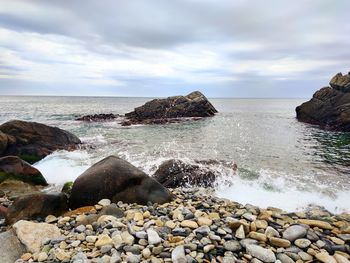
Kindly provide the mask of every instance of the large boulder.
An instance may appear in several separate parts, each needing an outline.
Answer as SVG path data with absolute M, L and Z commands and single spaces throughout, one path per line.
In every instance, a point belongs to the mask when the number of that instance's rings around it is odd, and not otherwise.
M 302 104 L 296 108 L 297 119 L 300 121 L 319 125 L 324 128 L 329 130 L 350 131 L 350 75 L 343 76 L 338 74 L 333 77 L 330 83 L 331 87 L 325 87 L 315 92 L 312 99 Z
M 58 194 L 53 194 L 36 193 L 22 196 L 15 200 L 11 206 L 7 210 L 6 216 L 5 216 L 7 225 L 10 225 L 20 220 L 27 219 L 43 218 L 49 215 L 53 215 L 58 216 L 62 214 L 68 210 L 68 202 L 67 197 L 64 193 Z
M 16 235 L 14 230 L 9 230 L 9 231 L 1 233 L 0 234 L 0 256 L 1 260 L 0 261 L 3 263 L 12 263 L 14 262 L 21 257 L 21 255 L 25 253 L 26 252 L 26 248 L 25 247 L 20 241 Z
M 172 159 L 164 162 L 160 165 L 154 174 L 153 178 L 166 187 L 171 188 L 191 186 L 207 187 L 211 187 L 215 186 L 217 179 L 221 177 L 221 172 L 218 171 L 218 167 L 222 167 L 235 174 L 237 167 L 235 163 L 231 162 L 225 162 L 221 161 L 211 160 L 194 161 L 194 163 L 187 163 L 181 160 Z
M 191 93 L 186 96 L 176 96 L 170 97 L 163 99 L 155 99 L 144 104 L 144 105 L 134 109 L 135 110 L 131 112 L 124 115 L 129 120 L 125 123 L 135 124 L 140 123 L 147 123 L 145 124 L 154 123 L 163 123 L 169 119 L 174 119 L 190 117 L 207 117 L 215 115 L 217 111 L 214 107 L 201 92 L 197 91 Z
M 17 180 L 29 183 L 36 185 L 47 185 L 47 183 L 40 171 L 35 168 L 28 163 L 15 156 L 8 156 L 0 158 L 0 183 L 6 180 Z
M 11 155 L 15 155 L 28 162 L 31 163 L 38 161 L 56 150 L 74 150 L 81 141 L 76 136 L 68 132 L 58 128 L 49 126 L 39 123 L 16 120 L 12 120 L 0 125 L 0 152 L 1 156 Z
M 114 156 L 109 156 L 95 164 L 78 177 L 75 181 L 72 188 L 70 200 L 70 208 L 74 208 L 91 205 L 95 205 L 99 200 L 107 198 L 115 202 L 121 201 L 129 203 L 147 204 L 147 202 L 160 203 L 164 203 L 170 201 L 172 197 L 171 193 L 159 183 L 147 175 L 143 172 L 126 161 Z

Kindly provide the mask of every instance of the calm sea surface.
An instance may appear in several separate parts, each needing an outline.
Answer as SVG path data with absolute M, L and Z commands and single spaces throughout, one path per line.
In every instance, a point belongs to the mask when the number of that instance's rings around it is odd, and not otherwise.
M 111 154 L 119 156 L 129 161 L 149 174 L 153 173 L 162 161 L 174 158 L 184 159 L 187 163 L 195 160 L 212 159 L 236 162 L 239 168 L 236 174 L 220 166 L 214 168 L 227 179 L 217 187 L 217 195 L 237 201 L 262 206 L 275 206 L 290 210 L 302 209 L 310 204 L 321 205 L 334 212 L 350 211 L 350 134 L 324 131 L 314 126 L 298 122 L 295 118 L 295 107 L 306 100 L 294 99 L 210 99 L 219 112 L 215 117 L 187 123 L 150 126 L 121 127 L 118 120 L 112 122 L 96 123 L 85 123 L 74 120 L 77 116 L 94 113 L 108 113 L 123 114 L 146 102 L 150 98 L 57 97 L 2 97 L 0 99 L 0 122 L 17 119 L 41 122 L 71 131 L 93 147 L 73 152 L 59 151 L 47 157 L 35 165 L 51 183 L 61 184 L 76 177 L 95 162 Z

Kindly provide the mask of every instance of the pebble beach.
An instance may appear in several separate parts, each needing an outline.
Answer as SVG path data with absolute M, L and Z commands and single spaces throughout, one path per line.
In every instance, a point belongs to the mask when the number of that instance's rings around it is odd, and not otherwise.
M 280 209 L 271 207 L 263 209 L 250 205 L 244 205 L 225 199 L 215 197 L 210 189 L 196 188 L 179 188 L 171 190 L 174 195 L 173 201 L 161 205 L 155 204 L 143 205 L 120 203 L 113 204 L 109 199 L 103 199 L 94 206 L 83 207 L 69 212 L 59 217 L 50 215 L 40 221 L 18 221 L 13 227 L 18 237 L 26 247 L 26 252 L 15 263 L 34 262 L 69 262 L 80 263 L 153 262 L 226 262 L 280 262 L 284 263 L 295 262 L 315 262 L 336 263 L 349 262 L 350 224 L 350 214 L 334 215 L 320 208 L 311 208 L 307 212 L 287 213 Z

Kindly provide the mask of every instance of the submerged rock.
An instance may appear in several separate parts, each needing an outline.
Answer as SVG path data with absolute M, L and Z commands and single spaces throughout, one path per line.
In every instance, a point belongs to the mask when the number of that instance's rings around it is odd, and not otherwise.
M 173 159 L 164 162 L 160 165 L 155 173 L 154 172 L 153 178 L 166 187 L 172 188 L 186 186 L 193 186 L 210 187 L 214 186 L 215 182 L 220 175 L 215 168 L 217 165 L 220 165 L 233 171 L 234 173 L 237 168 L 236 164 L 232 163 L 215 161 L 213 160 L 197 161 L 193 164 L 186 163 L 180 160 Z M 212 167 L 213 164 L 215 167 Z
M 14 203 L 7 209 L 6 220 L 8 225 L 15 223 L 17 221 L 25 219 L 34 219 L 38 217 L 42 218 L 52 214 L 57 216 L 68 210 L 68 205 L 67 198 L 65 194 L 58 194 L 60 195 L 37 193 L 39 194 L 32 194 L 23 196 L 14 201 Z
M 297 120 L 305 122 L 319 125 L 322 127 L 327 129 L 343 131 L 350 131 L 350 74 L 344 75 L 344 76 L 339 72 L 330 82 L 331 87 L 325 87 L 315 92 L 312 99 L 302 104 L 296 108 Z
M 28 163 L 15 156 L 8 156 L 0 158 L 0 183 L 6 180 L 17 180 L 29 183 L 36 185 L 48 185 L 45 179 L 38 169 L 32 166 Z
M 74 120 L 90 122 L 107 121 L 113 120 L 119 117 L 119 115 L 116 115 L 111 113 L 109 114 L 99 114 L 85 115 L 77 118 Z
M 207 99 L 203 94 L 197 91 L 191 93 L 186 96 L 176 96 L 170 97 L 163 99 L 155 99 L 144 104 L 144 105 L 137 108 L 132 112 L 125 114 L 128 121 L 124 122 L 124 125 L 129 124 L 151 124 L 164 123 L 171 119 L 183 118 L 190 117 L 209 117 L 214 115 L 218 112 L 211 103 Z
M 70 202 L 70 207 L 75 208 L 89 205 L 93 205 L 106 198 L 116 202 L 121 201 L 131 203 L 147 204 L 147 202 L 160 203 L 164 203 L 170 201 L 172 197 L 169 191 L 156 181 L 137 168 L 126 161 L 114 156 L 110 156 L 95 164 L 78 177 L 74 183 L 71 193 Z
M 0 125 L 0 156 L 11 155 L 15 155 L 28 162 L 31 163 L 38 161 L 56 150 L 71 150 L 76 148 L 81 142 L 76 136 L 68 132 L 58 128 L 49 126 L 40 123 L 15 120 L 13 120 Z

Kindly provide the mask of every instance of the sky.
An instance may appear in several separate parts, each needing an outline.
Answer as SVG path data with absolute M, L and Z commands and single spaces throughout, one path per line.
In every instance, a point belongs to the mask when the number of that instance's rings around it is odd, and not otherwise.
M 209 97 L 286 97 L 307 98 L 320 88 L 328 85 L 330 78 L 338 72 L 350 72 L 350 45 L 349 0 L 303 0 L 297 1 L 275 0 L 126 0 L 83 1 L 39 0 L 0 0 L 0 95 L 61 95 L 84 96 L 127 96 L 158 97 L 185 94 L 198 89 Z

